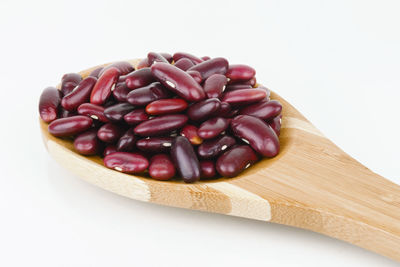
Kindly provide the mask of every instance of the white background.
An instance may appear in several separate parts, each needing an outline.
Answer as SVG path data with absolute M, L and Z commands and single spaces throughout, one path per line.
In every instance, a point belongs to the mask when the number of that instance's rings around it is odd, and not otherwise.
M 127 199 L 104 191 L 86 183 L 65 170 L 49 157 L 42 144 L 38 124 L 37 102 L 42 89 L 58 83 L 63 73 L 78 71 L 91 66 L 111 61 L 145 56 L 148 51 L 187 51 L 197 55 L 224 56 L 234 63 L 246 63 L 256 68 L 258 80 L 277 92 L 295 106 L 330 139 L 369 168 L 400 185 L 400 6 L 399 1 L 176 1 L 63 1 L 0 1 L 0 72 L 1 90 L 0 113 L 1 119 L 0 144 L 0 266 L 281 266 L 399 266 L 395 262 L 352 245 L 310 232 L 289 227 L 244 219 L 159 206 Z

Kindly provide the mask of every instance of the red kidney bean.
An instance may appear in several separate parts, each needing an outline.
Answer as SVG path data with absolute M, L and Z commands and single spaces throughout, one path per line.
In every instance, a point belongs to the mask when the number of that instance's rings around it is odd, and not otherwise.
M 159 53 L 170 63 L 172 63 L 173 59 L 172 55 L 168 53 L 162 52 L 163 53 Z
M 214 164 L 214 162 L 210 160 L 202 160 L 204 161 L 200 161 L 200 165 L 201 179 L 210 179 L 216 176 L 216 170 Z
M 229 64 L 227 60 L 223 58 L 215 58 L 208 60 L 198 64 L 194 66 L 187 70 L 195 70 L 199 72 L 204 80 L 214 74 L 221 74 L 225 75 L 225 74 L 228 69 Z
M 164 58 L 161 54 L 154 52 L 149 52 L 147 56 L 148 60 L 148 62 L 149 66 L 153 65 L 156 62 L 162 62 L 166 63 L 170 64 L 169 63 L 166 58 Z
M 132 111 L 134 108 L 131 104 L 127 103 L 120 103 L 113 105 L 106 108 L 105 107 L 104 114 L 110 121 L 118 122 L 116 121 L 120 121 L 124 118 L 124 114 L 125 115 Z
M 157 100 L 152 102 L 146 106 L 146 112 L 151 115 L 161 115 L 174 113 L 178 113 L 186 109 L 188 105 L 186 101 L 182 99 L 176 98 L 172 98 L 174 99 L 163 99 Z
M 271 127 L 264 122 L 258 118 L 246 115 L 239 115 L 234 118 L 231 122 L 231 127 L 235 135 L 243 140 L 246 140 L 253 149 L 257 152 L 263 156 L 268 157 L 272 157 L 276 156 L 279 152 L 280 147 L 279 140 L 277 136 Z
M 103 155 L 104 157 L 110 154 L 117 152 L 117 150 L 116 146 L 111 144 L 112 145 L 107 145 L 103 152 Z
M 184 182 L 189 183 L 197 181 L 200 179 L 200 165 L 194 150 L 192 146 L 187 138 L 182 136 L 177 136 L 173 141 L 171 149 L 171 157 Z
M 217 136 L 227 129 L 226 128 L 230 125 L 227 119 L 220 117 L 216 117 L 210 119 L 206 121 L 201 124 L 198 130 L 198 134 L 201 138 L 206 139 L 211 139 Z
M 151 67 L 151 71 L 154 76 L 162 83 L 168 88 L 175 93 L 186 100 L 191 102 L 201 100 L 205 98 L 205 94 L 203 88 L 188 74 L 172 65 L 165 63 L 157 63 Z
M 106 101 L 110 96 L 112 92 L 120 74 L 120 70 L 115 67 L 111 67 L 104 71 L 102 75 L 100 76 L 91 93 L 90 100 L 91 104 L 103 105 Z
M 236 64 L 232 65 L 229 65 L 229 67 L 225 75 L 226 75 L 226 77 L 232 81 L 244 81 L 249 80 L 255 76 L 256 72 L 253 68 L 247 65 L 241 64 Z
M 82 132 L 87 130 L 88 129 L 92 126 L 92 119 L 86 116 L 83 116 L 80 115 L 76 116 L 72 116 L 72 117 L 56 119 L 49 124 L 48 129 L 51 134 L 58 137 L 71 136 Z
M 137 153 L 121 152 L 116 152 L 106 156 L 104 159 L 104 165 L 109 168 L 122 172 L 127 173 L 137 173 L 142 172 L 147 169 L 149 163 L 147 159 L 142 155 Z
M 203 60 L 191 54 L 183 52 L 178 52 L 173 55 L 173 58 L 176 63 L 179 59 L 186 58 L 190 60 L 195 64 L 197 64 L 203 62 Z
M 112 93 L 113 97 L 119 102 L 126 102 L 127 100 L 127 95 L 133 90 L 129 88 L 128 88 L 125 82 L 120 82 L 116 84 L 115 88 Z
M 81 81 L 82 79 L 81 75 L 77 73 L 67 73 L 69 74 L 65 74 L 62 78 L 61 87 L 61 92 L 65 95 L 69 94 Z
M 210 98 L 193 104 L 188 108 L 187 113 L 187 114 L 191 120 L 196 121 L 201 121 L 211 117 L 218 112 L 221 106 L 221 102 L 216 98 Z
M 263 101 L 245 107 L 240 110 L 239 114 L 242 115 L 248 115 L 252 116 L 257 117 L 263 120 L 268 120 L 273 118 L 280 114 L 282 109 L 282 106 L 279 101 L 275 100 L 271 100 L 273 101 Z
M 107 123 L 105 124 L 99 128 L 97 135 L 99 139 L 107 143 L 113 143 L 117 142 L 124 132 L 124 130 L 122 127 L 115 124 L 109 123 Z
M 209 56 L 205 56 L 201 57 L 202 60 L 205 61 L 211 59 Z
M 146 58 L 144 58 L 141 60 L 139 62 L 136 68 L 137 70 L 150 67 L 147 56 Z
M 184 71 L 188 70 L 190 67 L 194 66 L 194 64 L 190 59 L 186 58 L 183 58 L 179 59 L 179 60 L 175 62 L 174 66 Z
M 270 95 L 270 91 L 267 87 L 260 85 L 257 87 L 255 88 L 258 89 L 266 91 L 267 95 L 267 97 L 265 97 L 269 99 Z
M 117 143 L 116 148 L 119 151 L 131 151 L 133 150 L 135 146 L 136 138 L 133 131 L 133 128 L 130 128 L 121 136 Z
M 148 85 L 156 81 L 154 76 L 152 74 L 150 68 L 146 67 L 147 68 L 142 68 L 133 72 L 132 72 L 126 76 L 125 81 L 128 88 L 133 89 L 140 88 Z
M 229 117 L 229 115 L 231 112 L 231 108 L 230 104 L 225 102 L 221 102 L 220 106 L 220 110 L 218 111 L 218 115 L 221 117 Z
M 189 71 L 186 71 L 188 75 L 189 74 L 197 83 L 202 84 L 200 83 L 204 80 L 203 79 L 201 75 L 198 71 L 191 70 L 187 70 Z
M 203 140 L 198 134 L 198 129 L 196 126 L 187 124 L 189 125 L 185 125 L 182 129 L 180 135 L 185 137 L 189 140 L 192 145 L 198 145 L 202 143 L 203 141 Z
M 142 136 L 154 136 L 164 134 L 183 127 L 186 123 L 188 119 L 187 115 L 176 114 L 174 115 L 165 115 L 143 122 L 136 126 L 134 130 L 135 134 Z
M 83 155 L 93 155 L 97 154 L 100 149 L 101 143 L 99 139 L 97 137 L 97 129 L 91 129 L 87 131 L 80 134 L 75 138 L 74 143 L 74 147 L 76 151 Z
M 173 138 L 171 137 L 150 137 L 142 139 L 141 139 L 136 142 L 136 147 L 145 152 L 152 153 L 158 153 L 169 152 L 172 145 Z
M 96 105 L 89 103 L 83 103 L 85 104 L 81 104 L 78 108 L 78 112 L 79 114 L 88 116 L 95 120 L 98 120 L 102 122 L 109 122 L 108 118 L 104 115 L 104 107 L 97 105 Z
M 100 73 L 104 68 L 105 67 L 99 67 L 97 68 L 92 71 L 90 71 L 92 72 L 88 75 L 92 77 L 98 78 Z
M 124 115 L 124 119 L 127 123 L 131 125 L 135 125 L 141 122 L 148 120 L 149 118 L 148 114 L 146 113 L 144 109 L 136 109 Z
M 264 99 L 267 95 L 266 91 L 261 89 L 241 89 L 233 91 L 224 93 L 221 101 L 226 102 L 232 105 L 242 105 L 254 103 L 258 102 Z
M 246 81 L 242 81 L 239 83 L 243 84 L 247 84 L 252 86 L 252 88 L 253 86 L 254 88 L 257 83 L 256 77 L 252 77 L 252 78 Z
M 236 140 L 232 137 L 227 135 L 223 135 L 214 139 L 206 140 L 198 147 L 198 155 L 202 158 L 213 158 L 219 155 L 236 144 Z
M 157 154 L 151 158 L 149 168 L 149 173 L 151 177 L 157 180 L 168 180 L 175 176 L 176 171 L 173 163 L 169 155 L 163 154 Z
M 251 165 L 255 163 L 258 159 L 257 155 L 250 146 L 246 145 L 241 145 L 233 148 L 227 151 L 219 157 L 216 163 L 216 168 L 219 174 L 225 177 L 232 177 L 236 176 Z
M 118 61 L 120 62 L 115 62 L 105 67 L 104 68 L 99 74 L 99 77 L 106 71 L 111 68 L 115 67 L 116 68 L 120 71 L 120 75 L 125 75 L 135 70 L 134 69 L 134 68 L 129 62 L 125 61 Z
M 232 84 L 227 86 L 226 87 L 226 92 L 239 90 L 244 89 L 250 89 L 254 88 L 250 85 L 244 84 Z
M 47 87 L 42 93 L 40 97 L 39 104 L 39 111 L 41 119 L 47 123 L 57 119 L 57 113 L 59 104 L 61 100 L 61 92 L 55 88 L 53 87 Z
M 90 76 L 80 82 L 78 86 L 71 92 L 63 97 L 61 104 L 62 105 L 64 109 L 71 111 L 75 110 L 82 104 L 89 101 L 91 92 L 93 88 L 97 81 L 97 78 Z
M 158 81 L 144 87 L 133 90 L 127 95 L 127 101 L 133 105 L 136 106 L 145 106 L 150 103 L 157 100 L 161 99 L 168 98 L 170 95 L 169 91 L 160 83 Z
M 120 83 L 121 83 L 125 82 L 127 75 L 122 75 L 120 76 L 119 76 L 117 84 Z
M 204 83 L 204 90 L 207 95 L 208 98 L 218 98 L 221 96 L 225 89 L 227 83 L 227 79 L 224 75 L 220 74 L 212 74 Z
M 58 118 L 65 118 L 74 116 L 78 115 L 76 111 L 70 111 L 66 110 L 60 106 L 59 105 L 58 112 Z
M 277 116 L 271 120 L 270 120 L 267 122 L 272 129 L 273 129 L 277 136 L 279 136 L 280 135 L 281 125 L 282 114 L 278 115 L 280 116 Z

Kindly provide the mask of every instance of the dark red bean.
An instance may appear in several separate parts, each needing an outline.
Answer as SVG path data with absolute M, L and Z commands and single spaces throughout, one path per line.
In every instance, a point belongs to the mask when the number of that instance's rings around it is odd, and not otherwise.
M 187 124 L 189 125 L 185 125 L 182 129 L 180 135 L 185 137 L 189 140 L 192 145 L 198 145 L 202 143 L 203 141 L 203 140 L 198 134 L 198 129 L 196 126 Z
M 110 145 L 106 146 L 106 147 L 103 152 L 103 155 L 104 157 L 110 154 L 117 152 L 117 149 L 115 145 Z
M 117 143 L 116 148 L 119 151 L 131 151 L 133 150 L 135 146 L 136 138 L 133 131 L 133 128 L 130 128 L 121 136 Z
M 88 116 L 95 120 L 97 120 L 103 122 L 109 122 L 108 118 L 104 115 L 104 107 L 97 105 L 96 105 L 89 103 L 83 103 L 85 104 L 81 104 L 78 108 L 78 112 L 79 114 Z
M 189 70 L 195 70 L 199 72 L 204 80 L 214 74 L 221 74 L 225 75 L 225 74 L 228 69 L 229 64 L 227 60 L 223 58 L 215 58 L 208 60 L 198 64 L 190 68 Z
M 266 99 L 264 100 L 269 100 L 270 94 L 271 92 L 267 87 L 260 85 L 257 87 L 256 88 L 256 89 L 260 89 L 266 91 L 267 95 Z
M 187 138 L 182 136 L 177 136 L 174 140 L 172 144 L 171 151 L 171 157 L 184 182 L 191 183 L 200 180 L 200 165 L 196 155 L 192 146 Z
M 254 88 L 250 85 L 246 84 L 232 84 L 227 86 L 226 87 L 226 92 L 238 90 L 245 89 L 250 89 Z
M 150 137 L 142 139 L 141 139 L 136 142 L 136 144 L 137 148 L 145 152 L 152 153 L 158 153 L 169 152 L 172 145 L 173 138 L 171 137 Z
M 100 73 L 104 68 L 105 67 L 99 67 L 97 68 L 92 71 L 91 72 L 88 76 L 89 76 L 93 77 L 98 78 Z
M 148 60 L 148 62 L 149 66 L 153 65 L 156 62 L 162 62 L 167 63 L 169 64 L 168 60 L 161 55 L 161 54 L 154 52 L 149 52 L 147 56 Z
M 129 62 L 125 61 L 120 61 L 111 64 L 105 67 L 104 68 L 99 74 L 99 77 L 106 71 L 111 68 L 115 67 L 116 68 L 120 71 L 120 75 L 125 75 L 133 71 L 134 71 L 134 67 Z
M 222 94 L 222 93 L 225 89 L 227 83 L 227 79 L 224 75 L 220 74 L 212 74 L 204 83 L 204 90 L 207 95 L 208 98 L 219 98 Z
M 221 102 L 216 98 L 210 98 L 197 103 L 195 103 L 188 108 L 187 113 L 187 114 L 191 120 L 196 121 L 200 121 L 205 120 L 211 117 L 216 114 L 219 110 L 221 105 Z
M 255 76 L 256 72 L 253 68 L 247 65 L 239 64 L 235 64 L 233 65 L 229 65 L 229 67 L 225 75 L 226 75 L 226 77 L 232 81 L 244 81 L 249 80 Z
M 140 88 L 148 85 L 156 81 L 151 72 L 150 68 L 146 67 L 147 68 L 142 68 L 131 73 L 127 75 L 125 81 L 128 88 L 133 89 Z
M 225 102 L 221 102 L 220 106 L 220 110 L 218 111 L 218 115 L 221 117 L 231 117 L 229 116 L 231 112 L 231 108 L 230 104 Z
M 182 99 L 176 98 L 172 98 L 174 99 L 165 99 L 157 100 L 152 102 L 146 106 L 146 112 L 151 115 L 161 115 L 174 113 L 178 113 L 186 109 L 188 105 L 186 101 Z
M 125 115 L 132 111 L 134 108 L 131 104 L 127 103 L 120 103 L 113 105 L 106 108 L 105 107 L 104 114 L 110 121 L 118 122 L 116 121 L 120 121 L 124 118 L 124 114 Z
M 103 105 L 106 101 L 110 96 L 114 88 L 120 74 L 120 70 L 115 67 L 111 67 L 104 71 L 102 75 L 100 76 L 91 93 L 90 100 L 91 104 Z
M 209 56 L 205 56 L 201 57 L 202 60 L 205 61 L 211 59 Z
M 172 55 L 168 53 L 162 52 L 163 53 L 159 53 L 170 63 L 172 63 L 173 59 L 173 56 Z
M 201 179 L 210 179 L 216 176 L 216 170 L 214 164 L 214 162 L 210 160 L 202 160 L 204 161 L 200 161 L 200 167 L 201 175 Z
M 205 140 L 198 148 L 198 155 L 202 158 L 213 158 L 219 155 L 231 147 L 236 144 L 236 139 L 232 137 L 227 135 L 222 135 L 222 136 L 209 140 Z
M 271 120 L 270 120 L 267 122 L 272 129 L 273 129 L 277 136 L 281 135 L 280 134 L 281 126 L 282 114 L 278 115 L 280 116 L 277 116 Z
M 255 163 L 258 159 L 257 155 L 250 146 L 246 145 L 241 145 L 233 148 L 227 151 L 219 157 L 216 163 L 216 168 L 219 174 L 225 177 L 235 177 L 244 170 L 251 166 L 250 165 Z
M 197 83 L 202 84 L 200 83 L 204 80 L 203 79 L 201 75 L 198 71 L 191 70 L 187 70 L 189 71 L 186 71 L 188 75 L 189 74 Z
M 78 116 L 72 116 L 72 117 L 56 119 L 49 124 L 48 129 L 51 134 L 55 136 L 61 137 L 75 135 L 87 130 L 88 129 L 92 126 L 92 119 L 86 116 L 76 115 Z
M 65 95 L 69 94 L 81 81 L 82 79 L 81 75 L 77 73 L 67 73 L 69 74 L 65 74 L 62 78 L 61 87 L 61 92 Z
M 112 93 L 114 98 L 119 102 L 126 102 L 127 100 L 127 95 L 133 90 L 129 88 L 128 88 L 125 82 L 120 82 L 116 84 L 115 88 Z
M 256 77 L 252 77 L 252 78 L 246 81 L 242 81 L 239 83 L 243 84 L 247 84 L 252 86 L 252 88 L 253 86 L 254 88 L 257 83 Z
M 258 102 L 264 99 L 267 95 L 266 91 L 261 89 L 240 89 L 233 91 L 224 93 L 221 101 L 226 102 L 232 105 L 244 105 Z
M 261 101 L 261 102 L 250 105 L 241 109 L 239 113 L 241 115 L 248 115 L 252 116 L 257 117 L 263 120 L 268 120 L 273 118 L 280 114 L 282 110 L 282 106 L 279 101 L 275 100 L 270 100 L 272 101 Z
M 174 115 L 165 115 L 143 122 L 136 126 L 134 130 L 135 134 L 142 136 L 154 136 L 168 133 L 174 130 L 181 128 L 185 125 L 188 120 L 188 118 L 186 115 L 176 114 Z M 161 63 L 156 63 L 159 64 Z
M 147 57 L 143 59 L 139 61 L 139 62 L 136 68 L 137 70 L 150 67 L 149 64 L 148 59 Z
M 227 119 L 220 117 L 216 117 L 210 119 L 206 121 L 201 124 L 198 130 L 198 134 L 201 138 L 206 139 L 211 139 L 217 136 L 226 130 L 226 129 L 229 125 L 229 121 Z
M 100 149 L 101 143 L 99 139 L 97 137 L 97 129 L 91 129 L 87 131 L 80 134 L 75 138 L 74 143 L 74 147 L 76 151 L 83 155 L 95 155 Z
M 39 104 L 39 113 L 42 120 L 48 123 L 56 119 L 57 119 L 57 115 L 58 107 L 60 103 L 61 99 L 61 92 L 57 89 L 53 87 L 47 87 L 42 93 L 40 97 Z
M 61 104 L 62 105 L 64 109 L 71 111 L 75 110 L 82 104 L 89 101 L 91 93 L 92 90 L 97 81 L 97 78 L 90 76 L 80 82 L 78 86 L 71 92 L 63 97 Z
M 173 58 L 176 63 L 179 59 L 186 58 L 190 60 L 195 64 L 197 64 L 203 62 L 203 60 L 191 54 L 183 52 L 178 52 L 173 55 Z
M 148 120 L 149 118 L 148 114 L 146 113 L 144 109 L 136 109 L 128 113 L 124 116 L 124 119 L 128 124 L 133 125 L 139 124 L 141 122 Z
M 279 152 L 280 147 L 279 143 L 279 139 L 271 127 L 264 122 L 258 118 L 252 116 L 244 115 L 239 115 L 234 118 L 231 122 L 231 127 L 235 135 L 240 138 L 244 141 L 248 143 L 254 150 L 263 156 L 268 157 L 272 157 L 276 156 Z
M 170 95 L 169 90 L 165 88 L 162 84 L 158 82 L 154 82 L 144 87 L 133 90 L 127 95 L 127 101 L 133 105 L 136 106 L 145 106 L 150 103 L 157 100 L 162 99 L 168 98 Z
M 106 124 L 99 128 L 97 135 L 99 139 L 107 143 L 113 143 L 117 142 L 124 132 L 124 129 L 119 126 L 115 124 L 109 123 Z
M 109 168 L 122 172 L 127 173 L 135 173 L 142 172 L 147 169 L 149 163 L 147 159 L 142 155 L 137 153 L 121 152 L 116 152 L 106 156 L 104 159 L 104 165 Z
M 191 102 L 201 100 L 205 98 L 205 94 L 203 88 L 187 73 L 179 69 L 174 66 L 167 63 L 157 63 L 152 66 L 151 69 L 152 74 L 162 83 L 168 88 L 175 93 L 186 100 Z
M 119 76 L 117 84 L 120 83 L 121 83 L 125 82 L 127 75 L 122 75 L 120 76 Z
M 194 66 L 194 64 L 190 59 L 186 58 L 183 58 L 179 59 L 179 60 L 175 62 L 174 66 L 184 71 L 188 70 L 190 67 Z
M 158 180 L 168 180 L 175 176 L 176 171 L 173 163 L 169 155 L 163 154 L 157 154 L 151 158 L 149 168 L 149 173 L 152 178 Z
M 58 114 L 58 118 L 65 118 L 75 116 L 79 114 L 75 111 L 70 111 L 66 110 L 60 106 L 59 105 Z

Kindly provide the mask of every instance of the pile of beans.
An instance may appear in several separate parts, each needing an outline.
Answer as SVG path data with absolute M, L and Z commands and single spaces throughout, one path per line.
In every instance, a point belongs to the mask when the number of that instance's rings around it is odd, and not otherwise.
M 140 173 L 158 180 L 168 180 L 180 176 L 187 184 L 203 179 L 222 177 L 234 177 L 263 157 L 271 158 L 279 153 L 280 146 L 278 137 L 280 132 L 282 106 L 277 100 L 270 100 L 270 90 L 256 83 L 255 70 L 247 65 L 230 65 L 226 59 L 222 58 L 197 57 L 187 53 L 178 53 L 172 54 L 150 52 L 147 57 L 140 61 L 136 69 L 128 62 L 123 61 L 95 69 L 86 77 L 73 73 L 65 74 L 62 78 L 60 90 L 50 86 L 44 90 L 39 100 L 39 110 L 42 120 L 49 123 L 48 130 L 52 135 L 62 138 L 73 138 L 75 151 L 83 155 L 99 155 L 104 157 L 104 166 L 125 173 Z

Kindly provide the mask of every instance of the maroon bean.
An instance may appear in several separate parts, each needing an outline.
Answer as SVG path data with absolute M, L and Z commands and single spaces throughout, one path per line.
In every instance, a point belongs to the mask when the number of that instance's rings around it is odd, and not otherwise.
M 62 105 L 64 109 L 71 111 L 75 110 L 82 104 L 89 101 L 91 93 L 92 90 L 97 81 L 97 78 L 90 76 L 80 82 L 78 86 L 71 92 L 63 97 L 61 104 Z
M 226 87 L 226 92 L 239 90 L 244 89 L 250 89 L 254 88 L 250 85 L 246 84 L 232 84 L 227 86 Z
M 126 84 L 130 89 L 134 89 L 143 87 L 148 85 L 156 81 L 151 72 L 150 68 L 146 67 L 147 68 L 142 68 L 128 74 L 125 80 Z
M 241 81 L 242 84 L 247 84 L 253 86 L 251 87 L 255 87 L 256 83 L 257 85 L 257 81 L 256 77 L 252 77 L 252 78 L 246 81 Z
M 223 58 L 215 58 L 208 60 L 198 64 L 190 68 L 189 70 L 195 70 L 199 72 L 204 80 L 214 74 L 221 74 L 225 75 L 225 74 L 228 69 L 229 64 L 227 60 Z
M 202 160 L 204 161 L 200 161 L 200 165 L 201 179 L 210 179 L 216 176 L 216 170 L 214 164 L 214 162 L 210 160 Z
M 58 137 L 71 136 L 82 132 L 87 130 L 88 129 L 92 126 L 92 119 L 86 116 L 76 115 L 78 116 L 72 116 L 72 117 L 56 119 L 49 124 L 48 129 L 51 134 Z
M 78 115 L 76 111 L 70 111 L 66 110 L 60 106 L 59 105 L 58 114 L 58 118 L 65 118 L 74 116 Z
M 227 151 L 219 157 L 216 163 L 216 168 L 219 174 L 225 177 L 232 177 L 236 176 L 244 170 L 251 166 L 250 165 L 255 163 L 258 159 L 257 155 L 250 146 L 246 145 L 241 145 L 233 148 Z
M 149 163 L 147 159 L 142 155 L 137 153 L 121 152 L 116 152 L 106 156 L 104 159 L 104 165 L 109 168 L 122 172 L 127 173 L 135 173 L 142 172 L 147 169 Z
M 187 72 L 186 70 L 187 74 L 189 74 L 197 83 L 201 84 L 201 83 L 203 80 L 202 76 L 201 76 L 200 72 L 192 70 L 188 70 Z
M 173 138 L 171 137 L 150 137 L 142 139 L 141 139 L 136 142 L 136 147 L 145 152 L 152 153 L 158 153 L 169 152 L 172 145 Z
M 203 141 L 203 140 L 198 134 L 198 129 L 196 126 L 187 124 L 189 125 L 185 125 L 182 129 L 180 135 L 185 137 L 189 140 L 192 145 L 198 145 L 202 143 Z
M 108 118 L 104 115 L 104 107 L 97 105 L 96 105 L 89 103 L 83 103 L 85 104 L 81 104 L 78 108 L 78 112 L 79 114 L 88 116 L 95 120 L 98 120 L 102 122 L 109 122 Z
M 240 89 L 233 91 L 224 93 L 224 94 L 221 101 L 226 102 L 232 105 L 242 105 L 254 103 L 258 102 L 264 99 L 267 95 L 266 91 L 261 89 Z
M 234 118 L 231 122 L 231 127 L 235 135 L 240 138 L 244 141 L 248 143 L 255 151 L 262 155 L 266 157 L 272 157 L 276 156 L 279 152 L 280 147 L 278 138 L 272 128 L 264 122 L 258 118 L 246 115 L 239 115 Z
M 139 61 L 139 62 L 136 68 L 137 70 L 145 68 L 148 68 L 149 66 L 148 58 L 147 57 L 143 59 Z
M 124 120 L 129 124 L 131 125 L 135 125 L 141 122 L 148 120 L 149 118 L 148 114 L 146 113 L 144 109 L 136 109 L 128 113 L 124 116 Z
M 105 67 L 104 68 L 99 74 L 99 77 L 106 71 L 111 68 L 115 67 L 116 68 L 120 71 L 120 75 L 125 75 L 133 71 L 134 71 L 134 67 L 129 62 L 125 61 L 118 61 L 120 62 L 115 62 Z
M 117 152 L 117 150 L 116 146 L 111 144 L 112 145 L 107 145 L 103 152 L 103 155 L 104 157 L 110 154 Z
M 220 110 L 218 111 L 218 115 L 221 117 L 231 117 L 229 116 L 231 112 L 231 108 L 230 104 L 225 102 L 221 102 L 220 106 Z
M 275 100 L 271 100 L 273 101 L 263 101 L 247 106 L 240 110 L 239 114 L 242 115 L 248 115 L 252 116 L 257 117 L 263 120 L 268 120 L 273 118 L 280 114 L 282 109 L 282 106 L 279 101 Z
M 176 114 L 174 115 L 165 115 L 143 122 L 136 126 L 134 130 L 135 134 L 142 136 L 154 136 L 168 133 L 172 131 L 183 127 L 186 123 L 188 119 L 187 115 Z M 156 64 L 161 64 L 160 62 Z
M 172 98 L 174 99 L 163 99 L 157 100 L 152 102 L 146 106 L 146 112 L 151 115 L 161 115 L 174 113 L 178 113 L 186 109 L 188 105 L 186 101 L 182 99 L 176 98 Z
M 205 56 L 201 57 L 202 60 L 205 61 L 211 59 L 209 56 Z
M 175 176 L 176 171 L 173 163 L 169 155 L 163 154 L 157 154 L 151 158 L 149 168 L 149 173 L 152 178 L 158 180 L 168 180 Z
M 133 128 L 130 128 L 121 136 L 117 143 L 116 148 L 119 151 L 131 151 L 133 150 L 135 146 L 136 138 L 133 131 Z
M 267 95 L 265 100 L 269 100 L 270 94 L 271 92 L 267 87 L 260 85 L 257 87 L 255 88 L 258 89 L 266 91 Z
M 124 114 L 125 115 L 132 111 L 134 108 L 131 104 L 127 103 L 120 103 L 113 105 L 106 108 L 105 107 L 104 114 L 110 121 L 118 122 L 116 121 L 120 121 L 124 118 Z
M 105 67 L 99 67 L 97 68 L 92 71 L 91 72 L 88 76 L 89 76 L 93 77 L 98 78 L 100 73 L 104 68 Z
M 198 155 L 202 158 L 213 158 L 219 155 L 231 147 L 236 144 L 236 139 L 232 137 L 227 135 L 222 135 L 222 136 L 209 140 L 205 140 L 198 148 Z
M 211 117 L 219 111 L 221 104 L 221 102 L 216 98 L 210 98 L 197 103 L 195 103 L 188 108 L 187 113 L 187 114 L 191 120 L 196 121 L 201 121 Z
M 159 53 L 170 63 L 172 63 L 173 59 L 173 56 L 172 55 L 168 53 L 162 52 L 163 53 Z
M 193 148 L 188 139 L 182 136 L 177 136 L 174 140 L 172 144 L 171 151 L 171 157 L 182 178 L 184 182 L 189 183 L 194 182 L 200 179 L 200 165 L 196 155 Z
M 61 92 L 55 88 L 53 87 L 47 87 L 42 93 L 40 97 L 39 104 L 39 111 L 41 119 L 47 123 L 57 119 L 57 112 L 59 104 L 61 100 Z
M 229 123 L 227 119 L 220 117 L 216 117 L 206 121 L 201 124 L 198 130 L 198 134 L 201 138 L 206 139 L 211 139 L 217 136 L 226 130 L 226 129 L 229 125 Z
M 176 63 L 179 59 L 186 58 L 190 60 L 195 64 L 197 64 L 203 62 L 203 60 L 191 54 L 183 52 L 178 52 L 173 55 L 173 58 Z
M 62 78 L 61 87 L 61 92 L 65 95 L 69 94 L 80 82 L 82 79 L 81 75 L 77 73 L 67 73 L 69 74 L 65 74 Z
M 184 71 L 188 70 L 190 67 L 194 66 L 194 64 L 190 59 L 186 58 L 183 58 L 179 59 L 179 60 L 175 62 L 174 66 Z
M 280 134 L 281 126 L 282 114 L 278 115 L 280 116 L 277 116 L 271 120 L 270 120 L 267 122 L 272 129 L 273 129 L 277 136 L 281 135 Z
M 157 100 L 166 98 L 170 96 L 169 90 L 166 89 L 162 84 L 158 82 L 154 82 L 144 87 L 133 90 L 127 95 L 127 101 L 133 105 L 136 106 L 145 106 L 150 103 Z
M 156 62 L 162 62 L 166 63 L 170 64 L 169 63 L 166 58 L 164 58 L 161 54 L 154 52 L 149 52 L 147 56 L 148 60 L 148 62 L 149 66 L 153 65 Z
M 222 93 L 225 89 L 227 83 L 227 79 L 224 75 L 220 74 L 214 74 L 205 80 L 204 86 L 204 90 L 207 95 L 208 98 L 219 98 L 222 94 Z
M 122 127 L 115 124 L 109 123 L 106 124 L 99 128 L 97 135 L 99 139 L 107 143 L 113 143 L 117 142 L 122 135 L 123 135 L 124 131 L 124 129 L 120 128 Z
M 117 81 L 120 74 L 120 72 L 116 67 L 112 67 L 105 70 L 101 76 L 100 76 L 91 93 L 90 99 L 90 103 L 100 105 L 104 104 L 111 94 Z
M 229 67 L 225 75 L 226 75 L 226 77 L 232 81 L 244 81 L 249 80 L 255 76 L 256 72 L 252 67 L 246 65 L 240 64 L 237 64 L 233 65 L 229 65 Z
M 126 79 L 127 75 L 123 75 L 119 76 L 117 84 L 120 83 L 122 83 L 126 81 Z
M 191 102 L 201 100 L 205 98 L 205 94 L 203 88 L 187 73 L 179 69 L 172 65 L 165 63 L 157 63 L 151 67 L 151 71 L 154 76 L 162 83 L 168 88 L 175 93 L 186 100 Z
M 97 137 L 97 129 L 91 129 L 87 131 L 80 134 L 75 138 L 74 142 L 74 146 L 75 150 L 84 155 L 95 155 L 100 149 L 101 143 L 99 139 Z
M 116 84 L 115 88 L 112 93 L 114 98 L 119 102 L 126 102 L 127 100 L 127 95 L 133 90 L 129 88 L 128 88 L 125 82 L 120 82 Z

